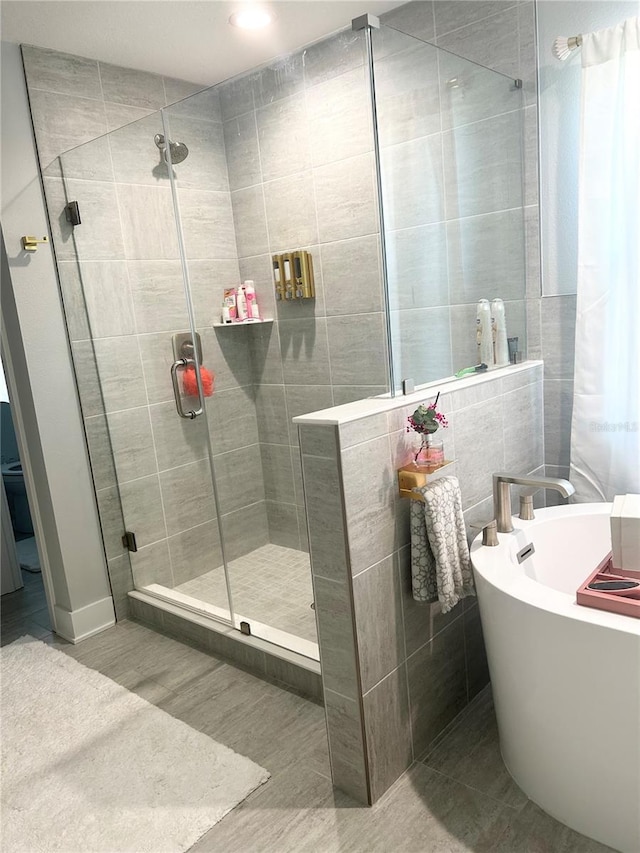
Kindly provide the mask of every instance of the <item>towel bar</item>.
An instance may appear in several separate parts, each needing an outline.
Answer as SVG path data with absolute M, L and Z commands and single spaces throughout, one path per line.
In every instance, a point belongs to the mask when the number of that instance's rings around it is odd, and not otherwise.
M 454 460 L 444 460 L 446 461 L 432 467 L 419 466 L 414 463 L 407 464 L 398 470 L 398 485 L 400 497 L 415 500 L 423 501 L 422 496 L 413 490 L 426 486 L 429 475 L 449 465 L 453 464 Z

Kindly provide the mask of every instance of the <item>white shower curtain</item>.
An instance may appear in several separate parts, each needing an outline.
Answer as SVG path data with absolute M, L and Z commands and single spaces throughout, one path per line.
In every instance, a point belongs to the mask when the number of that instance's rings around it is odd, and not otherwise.
M 613 28 L 583 35 L 582 68 L 577 316 L 570 475 L 579 501 L 610 501 L 617 494 L 640 493 L 640 439 L 639 412 L 640 386 L 640 18 L 632 18 Z

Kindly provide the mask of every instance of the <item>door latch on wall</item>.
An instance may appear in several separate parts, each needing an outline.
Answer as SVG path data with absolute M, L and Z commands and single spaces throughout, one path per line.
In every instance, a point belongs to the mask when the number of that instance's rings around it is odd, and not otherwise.
M 81 220 L 78 202 L 76 201 L 71 201 L 64 207 L 66 220 L 73 226 L 81 225 Z
M 122 544 L 128 551 L 132 552 L 136 552 L 138 551 L 135 533 L 130 531 L 126 531 L 122 538 Z

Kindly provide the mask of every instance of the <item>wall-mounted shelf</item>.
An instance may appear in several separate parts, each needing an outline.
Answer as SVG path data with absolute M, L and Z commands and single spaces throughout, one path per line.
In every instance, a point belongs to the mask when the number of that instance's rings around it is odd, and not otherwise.
M 211 325 L 215 328 L 224 328 L 243 327 L 275 322 L 273 318 L 265 318 L 259 320 L 251 319 L 228 323 L 216 322 Z
M 398 470 L 398 483 L 399 493 L 401 497 L 419 501 L 423 501 L 422 496 L 414 491 L 414 489 L 422 488 L 427 484 L 429 475 L 446 467 L 453 464 L 455 460 L 447 460 L 435 466 L 426 466 L 413 463 L 409 463 Z

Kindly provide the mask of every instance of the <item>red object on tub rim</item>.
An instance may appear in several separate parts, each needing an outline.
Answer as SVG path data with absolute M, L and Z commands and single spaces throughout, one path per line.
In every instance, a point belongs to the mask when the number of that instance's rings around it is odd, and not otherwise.
M 187 396 L 198 397 L 198 388 L 195 369 L 195 365 L 188 365 L 183 372 L 182 376 L 184 392 Z M 200 374 L 204 396 L 209 397 L 213 395 L 215 378 L 214 374 L 204 367 L 200 365 Z
M 589 584 L 599 580 L 636 579 L 632 576 L 626 577 L 618 574 L 612 565 L 612 551 L 600 563 L 595 570 L 577 590 L 577 604 L 633 617 L 640 618 L 640 599 L 628 597 L 619 594 L 612 594 L 602 590 L 593 590 L 588 588 Z

